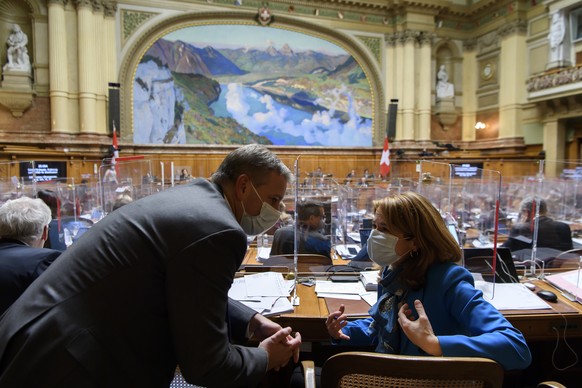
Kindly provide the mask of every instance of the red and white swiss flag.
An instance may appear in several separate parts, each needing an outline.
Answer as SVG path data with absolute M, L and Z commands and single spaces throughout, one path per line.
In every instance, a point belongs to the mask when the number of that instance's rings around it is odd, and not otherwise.
M 382 176 L 386 176 L 390 173 L 390 169 L 389 146 L 388 138 L 386 135 L 384 142 L 383 150 L 380 162 L 380 175 Z

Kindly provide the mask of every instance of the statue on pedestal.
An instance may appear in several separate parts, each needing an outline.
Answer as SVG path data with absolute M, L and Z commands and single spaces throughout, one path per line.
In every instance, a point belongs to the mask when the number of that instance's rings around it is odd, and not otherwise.
M 546 68 L 548 70 L 553 68 L 566 67 L 571 65 L 568 57 L 570 48 L 569 41 L 566 37 L 567 35 L 567 28 L 562 10 L 559 10 L 551 14 L 550 30 L 548 35 L 548 39 L 550 48 L 549 53 L 549 62 Z
M 3 68 L 4 71 L 11 70 L 30 72 L 31 68 L 27 47 L 28 39 L 25 33 L 23 32 L 18 24 L 13 24 L 12 30 L 7 40 L 7 62 Z
M 454 98 L 454 85 L 448 81 L 448 75 L 445 68 L 445 65 L 441 65 L 439 70 L 437 74 L 437 78 L 436 93 L 437 98 Z

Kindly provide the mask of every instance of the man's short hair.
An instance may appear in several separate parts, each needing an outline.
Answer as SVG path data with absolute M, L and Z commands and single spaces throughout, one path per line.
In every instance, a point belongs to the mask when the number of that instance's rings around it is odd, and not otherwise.
M 298 215 L 298 220 L 304 222 L 309 220 L 310 216 L 320 216 L 324 205 L 320 202 L 310 201 L 306 201 L 304 202 L 299 202 L 297 207 Z
M 526 212 L 530 213 L 533 218 L 532 210 L 533 209 L 533 203 L 535 202 L 535 206 L 539 208 L 539 214 L 543 215 L 547 213 L 547 206 L 546 202 L 543 198 L 536 196 L 528 196 L 523 199 L 520 205 L 520 212 Z
M 49 224 L 52 218 L 50 208 L 40 199 L 34 199 L 27 197 L 21 197 L 21 198 L 10 200 L 0 207 L 0 237 L 15 239 L 24 242 L 28 244 L 40 238 L 43 232 L 43 228 Z
M 293 177 L 290 171 L 273 152 L 269 150 L 264 146 L 256 144 L 250 144 L 238 148 L 227 155 L 221 164 L 212 176 L 212 181 L 220 185 L 229 183 L 233 184 L 240 175 L 244 174 L 248 175 L 255 186 L 258 186 L 265 183 L 269 172 L 274 171 L 284 176 L 288 183 L 293 182 Z

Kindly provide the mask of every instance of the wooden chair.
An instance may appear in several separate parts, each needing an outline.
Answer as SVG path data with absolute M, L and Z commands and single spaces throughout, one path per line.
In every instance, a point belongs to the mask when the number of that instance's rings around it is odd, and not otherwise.
M 378 387 L 405 388 L 421 387 L 426 388 L 436 387 L 440 388 L 451 387 L 493 388 L 502 387 L 504 371 L 500 364 L 492 360 L 484 358 L 460 357 L 438 357 L 393 355 L 368 352 L 343 352 L 330 357 L 325 363 L 321 371 L 321 388 Z M 303 362 L 304 373 L 306 378 L 306 388 L 315 388 L 313 362 Z
M 327 272 L 333 265 L 332 259 L 323 255 L 315 254 L 298 254 L 298 273 L 320 273 Z M 271 256 L 263 262 L 263 265 L 268 266 L 284 266 L 288 267 L 290 272 L 294 270 L 294 254 L 284 254 L 282 255 L 277 255 Z

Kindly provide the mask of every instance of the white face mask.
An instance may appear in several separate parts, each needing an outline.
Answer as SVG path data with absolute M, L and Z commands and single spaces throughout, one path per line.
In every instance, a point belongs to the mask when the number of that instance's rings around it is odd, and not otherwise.
M 280 212 L 276 210 L 265 202 L 263 201 L 259 215 L 255 216 L 251 216 L 247 214 L 243 203 L 241 200 L 241 204 L 243 208 L 243 213 L 240 224 L 245 233 L 250 236 L 254 236 L 262 233 L 269 229 L 279 220 Z M 252 188 L 261 201 L 262 200 L 251 181 Z
M 388 233 L 383 233 L 376 229 L 372 229 L 367 242 L 367 246 L 368 254 L 373 262 L 381 266 L 390 266 L 401 257 L 396 253 L 395 248 L 398 239 L 399 238 Z

